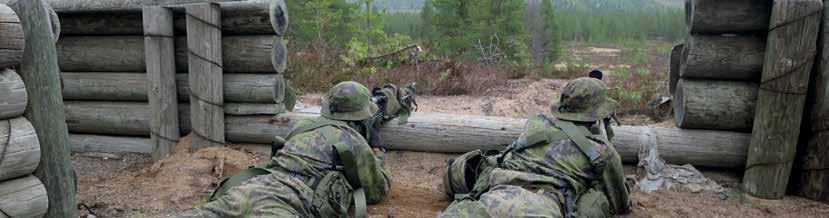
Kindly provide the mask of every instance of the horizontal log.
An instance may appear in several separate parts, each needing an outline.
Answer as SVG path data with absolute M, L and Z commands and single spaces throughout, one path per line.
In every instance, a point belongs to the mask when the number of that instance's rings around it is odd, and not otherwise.
M 129 12 L 119 12 L 107 11 L 91 13 L 59 13 L 61 24 L 61 33 L 64 35 L 143 35 L 142 20 L 142 14 L 138 10 Z M 260 2 L 248 2 L 222 3 L 222 30 L 223 34 L 232 35 L 271 35 L 275 33 L 269 19 L 268 5 Z M 185 15 L 182 13 L 176 13 L 174 17 L 174 27 L 177 35 L 182 35 L 186 34 Z
M 150 138 L 140 137 L 114 136 L 97 135 L 75 134 L 69 134 L 70 146 L 71 152 L 96 152 L 119 153 L 146 153 L 148 154 L 153 152 L 153 145 L 150 140 Z
M 0 119 L 6 119 L 19 116 L 23 114 L 27 105 L 27 94 L 24 83 L 19 75 L 14 71 L 10 69 L 5 69 L 0 71 Z
M 69 72 L 145 72 L 144 41 L 143 36 L 66 36 L 60 38 L 57 45 L 58 57 L 62 71 Z M 276 73 L 271 62 L 272 49 L 274 44 L 274 35 L 248 35 L 246 36 L 233 36 L 223 37 L 222 47 L 224 73 Z M 187 72 L 187 45 L 185 37 L 177 37 L 175 41 L 176 53 L 176 69 L 180 72 Z
M 147 79 L 145 73 L 76 73 L 62 72 L 61 76 L 64 83 L 63 96 L 65 100 L 128 101 L 147 101 Z M 274 83 L 277 76 L 272 74 L 224 74 L 223 78 L 224 84 L 224 97 L 226 102 L 239 103 L 274 103 L 273 95 Z M 189 102 L 189 86 L 187 74 L 177 74 L 176 77 L 179 101 Z
M 0 120 L 0 158 L 0 181 L 18 177 L 30 174 L 37 168 L 41 157 L 40 146 L 35 130 L 31 123 L 26 118 L 21 117 L 5 120 Z
M 245 0 L 47 0 L 50 6 L 58 13 L 78 13 L 101 12 L 141 12 L 142 7 L 147 6 L 167 6 L 179 8 L 184 5 L 209 2 L 219 2 L 222 6 L 226 6 L 235 2 L 240 2 Z
M 124 102 L 102 101 L 65 101 L 66 122 L 71 133 L 94 134 L 98 134 L 124 136 L 149 136 L 149 119 L 150 115 L 148 102 Z M 275 113 L 285 111 L 276 105 L 271 104 L 229 103 L 225 105 L 226 109 L 226 114 L 231 115 L 263 115 L 266 117 L 272 117 Z M 179 110 L 179 124 L 183 134 L 189 132 L 191 126 L 189 117 L 190 111 L 189 104 L 180 104 L 178 108 Z
M 4 157 L 0 159 L 0 181 L 22 176 L 30 174 L 34 172 L 40 162 L 40 146 L 35 129 L 29 121 L 22 117 L 5 120 L 0 121 L 0 156 Z
M 464 152 L 476 149 L 486 149 L 498 148 L 510 143 L 518 137 L 525 121 L 521 119 L 426 113 L 416 113 L 407 124 L 388 123 L 381 131 L 381 144 L 392 150 L 422 151 L 452 153 Z M 744 133 L 721 131 L 691 130 L 626 126 L 616 127 L 616 137 L 613 142 L 625 161 L 633 163 L 637 162 L 637 153 L 643 144 L 658 143 L 664 158 L 671 163 L 680 164 L 693 164 L 699 166 L 727 168 L 738 168 L 745 165 L 745 155 L 750 136 Z M 274 136 L 285 136 L 293 123 L 300 119 L 318 116 L 318 108 L 294 110 L 298 112 L 282 114 L 275 118 L 271 115 L 249 116 L 225 116 L 226 140 L 236 143 L 270 144 Z M 112 120 L 118 121 L 123 114 L 138 114 L 143 110 L 139 105 L 118 107 L 121 114 L 99 110 L 96 116 L 90 116 L 93 122 L 108 123 Z M 182 111 L 180 122 L 184 134 L 190 129 L 186 113 Z M 67 107 L 67 114 L 75 113 L 80 107 Z M 116 125 L 110 125 L 106 128 L 121 128 Z M 118 135 L 127 135 L 131 132 L 123 132 Z M 70 101 L 67 105 L 77 105 Z M 144 125 L 144 134 L 148 126 Z
M 765 0 L 688 0 L 686 3 L 686 25 L 690 33 L 695 34 L 716 34 L 731 33 L 758 32 L 768 30 L 769 21 L 771 14 L 771 1 Z
M 752 82 L 730 81 L 703 80 L 697 79 L 680 79 L 674 98 L 674 116 L 676 125 L 681 128 L 728 130 L 745 131 L 751 131 L 753 125 L 759 85 Z
M 686 38 L 685 49 L 685 59 L 681 67 L 680 77 L 686 78 L 733 80 L 758 81 L 763 69 L 763 63 L 765 56 L 765 42 L 764 38 L 752 36 L 720 36 L 698 35 L 692 35 Z
M 6 218 L 6 214 L 10 217 L 43 217 L 47 210 L 49 205 L 47 193 L 44 184 L 34 176 L 29 175 L 21 178 L 0 182 L 0 211 L 4 212 L 0 216 Z
M 22 60 L 25 43 L 24 35 L 21 22 L 16 13 L 8 6 L 4 4 L 0 4 L 0 69 L 12 67 L 19 64 Z

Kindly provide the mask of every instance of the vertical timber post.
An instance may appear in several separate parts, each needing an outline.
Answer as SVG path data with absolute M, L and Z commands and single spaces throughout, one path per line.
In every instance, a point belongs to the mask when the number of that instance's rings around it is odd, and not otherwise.
M 824 0 L 824 8 L 819 43 L 820 54 L 812 79 L 810 87 L 810 94 L 806 104 L 808 114 L 804 118 L 805 122 L 801 131 L 802 162 L 799 180 L 799 184 L 794 185 L 798 194 L 809 198 L 826 202 L 829 201 L 829 9 L 829 0 Z
M 173 14 L 171 9 L 160 6 L 148 6 L 143 8 L 143 22 L 146 70 L 148 80 L 148 97 L 151 113 L 150 128 L 151 142 L 154 146 L 152 156 L 156 161 L 165 157 L 170 153 L 180 137 L 179 126 L 176 80 L 174 41 Z
M 784 196 L 790 176 L 800 131 L 809 80 L 809 75 L 815 58 L 817 37 L 823 6 L 821 0 L 774 0 L 766 49 L 765 59 L 757 104 L 756 113 L 744 177 L 744 187 L 747 193 L 757 197 L 772 199 L 778 199 Z
M 18 71 L 25 84 L 29 99 L 24 116 L 31 122 L 36 131 L 41 148 L 41 158 L 38 168 L 34 173 L 46 187 L 49 205 L 48 211 L 44 217 L 78 217 L 76 201 L 76 188 L 72 173 L 69 148 L 68 131 L 65 121 L 64 107 L 62 97 L 56 47 L 49 16 L 43 0 L 16 1 L 14 7 L 23 25 L 23 30 L 26 38 L 23 59 Z
M 220 6 L 215 3 L 204 3 L 186 6 L 186 21 L 189 75 L 191 122 L 193 136 L 193 149 L 208 147 L 224 146 L 225 139 L 223 85 L 222 52 L 221 14 Z

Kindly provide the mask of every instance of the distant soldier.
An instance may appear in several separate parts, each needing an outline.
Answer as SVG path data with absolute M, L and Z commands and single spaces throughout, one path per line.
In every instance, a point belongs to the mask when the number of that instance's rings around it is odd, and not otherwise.
M 211 197 L 209 202 L 179 216 L 182 217 L 345 217 L 352 202 L 356 207 L 354 211 L 358 217 L 366 215 L 366 204 L 380 203 L 389 192 L 390 174 L 384 169 L 383 152 L 372 148 L 378 140 L 376 128 L 401 114 L 408 115 L 414 102 L 413 87 L 400 89 L 392 85 L 374 90 L 374 95 L 364 86 L 355 82 L 343 82 L 333 87 L 324 97 L 320 117 L 301 120 L 294 125 L 286 140 L 276 140 L 271 162 L 267 166 L 251 168 L 221 184 Z
M 615 109 L 617 103 L 608 97 L 608 88 L 598 79 L 585 77 L 571 81 L 564 89 L 559 102 L 552 105 L 552 117 L 538 115 L 528 120 L 520 137 L 505 150 L 498 152 L 474 151 L 449 161 L 444 183 L 447 194 L 456 199 L 439 217 L 608 217 L 628 213 L 630 209 L 629 191 L 625 183 L 621 160 L 606 134 L 608 126 L 603 124 Z

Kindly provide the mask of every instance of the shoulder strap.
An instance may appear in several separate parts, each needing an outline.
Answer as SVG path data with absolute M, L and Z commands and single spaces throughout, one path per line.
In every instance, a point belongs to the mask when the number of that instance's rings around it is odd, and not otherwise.
M 560 120 L 556 119 L 551 121 L 564 132 L 577 146 L 581 152 L 587 156 L 591 163 L 595 163 L 599 160 L 601 155 L 596 149 L 593 143 L 590 142 L 585 133 L 587 132 L 586 128 L 577 126 L 572 122 Z
M 289 140 L 295 135 L 311 131 L 327 126 L 336 126 L 350 129 L 351 127 L 345 123 L 341 121 L 332 120 L 323 118 L 314 118 L 312 123 L 307 125 L 301 126 L 291 131 L 285 139 Z

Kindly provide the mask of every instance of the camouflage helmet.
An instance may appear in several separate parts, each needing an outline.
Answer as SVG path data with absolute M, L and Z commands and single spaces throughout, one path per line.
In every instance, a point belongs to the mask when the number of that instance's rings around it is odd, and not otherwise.
M 342 82 L 334 86 L 324 97 L 322 104 L 321 113 L 323 117 L 336 120 L 355 121 L 364 120 L 372 116 L 378 110 L 377 106 L 373 103 L 371 101 L 370 91 L 364 86 L 356 82 L 350 81 Z
M 567 84 L 561 94 L 559 102 L 552 104 L 551 111 L 553 115 L 562 120 L 586 122 L 592 122 L 606 118 L 610 116 L 616 108 L 617 103 L 608 97 L 608 87 L 601 81 L 595 78 L 583 77 L 574 80 Z

